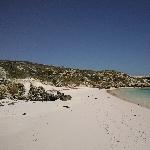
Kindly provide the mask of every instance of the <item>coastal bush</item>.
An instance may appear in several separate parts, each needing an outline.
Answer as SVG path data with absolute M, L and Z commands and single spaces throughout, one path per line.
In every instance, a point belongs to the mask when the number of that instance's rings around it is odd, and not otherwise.
M 31 84 L 30 85 L 30 89 L 28 95 L 28 99 L 32 101 L 36 101 L 38 96 L 38 92 L 37 87 L 36 87 Z
M 28 99 L 32 101 L 54 101 L 58 98 L 56 97 L 52 94 L 46 92 L 44 88 L 40 86 L 39 87 L 33 86 L 31 83 L 30 88 L 28 95 Z
M 62 100 L 63 101 L 71 100 L 72 97 L 69 95 L 64 95 L 64 93 L 59 92 L 58 90 L 56 95 L 55 95 L 51 93 L 46 92 L 44 88 L 40 86 L 41 87 L 37 87 L 31 84 L 30 87 L 30 89 L 28 95 L 28 100 L 33 101 L 54 101 L 58 99 Z
M 0 85 L 8 85 L 6 84 L 10 83 L 10 81 L 6 79 L 2 78 L 0 78 Z
M 0 79 L 6 79 L 6 72 L 4 68 L 2 67 L 0 67 Z
M 64 101 L 71 100 L 72 97 L 70 95 L 66 95 L 62 94 L 64 95 L 60 96 L 60 100 Z
M 5 85 L 1 85 L 0 88 L 0 99 L 2 99 L 6 98 L 7 94 L 7 89 Z
M 55 86 L 60 86 L 58 87 L 65 86 L 77 86 L 82 85 L 94 87 L 104 88 L 108 88 L 109 85 L 111 87 L 118 86 L 116 87 L 131 86 L 139 87 L 144 86 L 149 86 L 150 88 L 150 77 L 138 78 L 137 76 L 136 78 L 128 75 L 124 73 L 112 70 L 93 71 L 91 70 L 83 70 L 68 68 L 51 66 L 33 63 L 32 62 L 20 61 L 0 61 L 0 79 L 0 84 L 4 84 L 4 80 L 1 80 L 2 79 L 17 79 L 32 78 L 37 79 L 43 82 L 48 82 Z M 5 83 L 5 85 L 7 84 L 9 83 Z
M 9 83 L 7 86 L 7 91 L 10 96 L 11 99 L 23 99 L 23 95 L 25 94 L 25 88 L 23 84 L 19 83 L 11 82 L 13 83 Z

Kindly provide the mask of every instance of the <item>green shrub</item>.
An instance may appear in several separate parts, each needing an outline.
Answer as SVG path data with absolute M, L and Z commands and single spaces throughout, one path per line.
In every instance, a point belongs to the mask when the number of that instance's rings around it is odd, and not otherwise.
M 31 84 L 30 87 L 30 89 L 28 95 L 28 99 L 31 101 L 54 101 L 58 99 L 58 97 L 50 93 L 47 93 L 44 88 L 40 86 L 38 87 L 36 87 Z
M 0 79 L 6 79 L 6 72 L 4 68 L 2 67 L 0 67 Z
M 9 83 L 7 86 L 7 90 L 10 95 L 10 98 L 15 99 L 24 99 L 22 98 L 25 93 L 25 89 L 23 84 L 19 83 L 17 83 L 11 82 L 13 83 Z
M 7 97 L 7 89 L 5 85 L 1 85 L 0 88 L 0 99 L 3 99 Z
M 41 87 L 36 87 L 31 84 L 30 87 L 30 89 L 28 95 L 28 99 L 32 101 L 43 101 L 45 98 L 45 89 L 44 88 L 40 86 Z

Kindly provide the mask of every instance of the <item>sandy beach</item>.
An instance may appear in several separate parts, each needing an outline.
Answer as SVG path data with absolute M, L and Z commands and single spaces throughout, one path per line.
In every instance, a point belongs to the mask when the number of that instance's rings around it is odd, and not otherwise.
M 19 101 L 13 105 L 7 105 L 6 102 L 11 100 L 1 100 L 5 101 L 4 106 L 0 106 L 0 150 L 124 150 L 149 150 L 150 146 L 150 109 L 145 108 L 132 103 L 127 102 L 109 94 L 106 90 L 101 90 L 94 88 L 81 87 L 77 89 L 62 90 L 65 94 L 69 94 L 72 96 L 72 100 L 68 101 L 62 101 L 58 100 L 53 102 L 31 102 Z

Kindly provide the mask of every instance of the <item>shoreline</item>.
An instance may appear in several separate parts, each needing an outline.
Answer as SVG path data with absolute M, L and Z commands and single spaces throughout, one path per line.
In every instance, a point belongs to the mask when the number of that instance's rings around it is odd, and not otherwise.
M 107 90 L 107 94 L 108 92 L 109 94 L 118 98 L 121 100 L 128 101 L 126 102 L 132 103 L 139 106 L 149 109 L 150 109 L 150 107 L 145 104 L 142 103 L 142 101 L 137 101 L 139 102 L 133 101 L 132 97 L 131 99 L 126 97 L 122 95 L 117 94 L 115 91 L 116 90 L 122 89 L 120 88 L 116 88 L 114 89 Z M 124 87 L 127 88 L 129 87 Z M 130 86 L 129 88 L 131 88 Z

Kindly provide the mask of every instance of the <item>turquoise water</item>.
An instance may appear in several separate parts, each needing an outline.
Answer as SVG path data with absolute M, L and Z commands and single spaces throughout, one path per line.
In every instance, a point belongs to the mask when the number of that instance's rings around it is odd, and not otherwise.
M 122 88 L 120 89 L 116 89 L 112 91 L 112 94 L 114 94 L 119 97 L 124 99 L 125 100 L 141 105 L 145 107 L 146 107 L 150 108 L 150 88 Z

